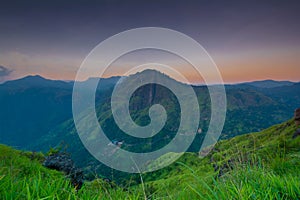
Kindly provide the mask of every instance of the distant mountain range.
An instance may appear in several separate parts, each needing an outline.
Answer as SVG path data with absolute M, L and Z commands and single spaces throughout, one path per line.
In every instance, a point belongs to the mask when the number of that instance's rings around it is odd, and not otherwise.
M 286 86 L 290 86 L 296 83 L 288 81 L 281 81 L 267 80 L 263 80 L 261 81 L 255 81 L 251 82 L 243 83 L 242 84 L 248 85 L 260 88 L 272 88 Z
M 18 80 L 10 81 L 0 85 L 0 142 L 21 149 L 26 149 L 38 151 L 46 151 L 52 146 L 56 146 L 62 142 L 67 145 L 78 164 L 83 167 L 100 165 L 88 153 L 83 146 L 77 134 L 72 117 L 72 92 L 74 82 L 68 82 L 53 80 L 49 80 L 39 76 L 29 76 Z M 256 132 L 270 126 L 290 119 L 295 108 L 300 107 L 300 83 L 265 80 L 225 86 L 227 95 L 227 117 L 221 137 L 223 139 L 250 132 Z M 138 125 L 145 125 L 149 123 L 148 110 L 152 104 L 159 103 L 165 107 L 170 117 L 160 134 L 155 138 L 141 140 L 126 136 L 115 124 L 110 108 L 110 96 L 115 85 L 121 77 L 113 77 L 102 79 L 96 93 L 96 107 L 99 123 L 111 140 L 124 140 L 123 148 L 133 151 L 150 151 L 160 148 L 170 141 L 176 133 L 180 116 L 180 108 L 175 96 L 166 88 L 155 84 L 149 84 L 140 88 L 135 92 L 130 101 L 131 116 Z M 197 151 L 209 124 L 211 111 L 209 94 L 206 86 L 192 86 L 197 95 L 201 113 L 200 125 L 202 134 L 198 134 L 189 151 Z M 149 73 L 149 76 L 165 76 L 158 71 L 148 70 L 140 73 Z M 92 78 L 86 81 L 93 83 L 98 78 Z M 138 78 L 138 73 L 129 77 L 133 79 Z M 173 80 L 177 85 L 181 83 Z M 101 174 L 108 172 L 101 168 L 105 171 Z
M 0 141 L 7 144 L 12 145 L 18 148 L 23 148 L 42 137 L 55 127 L 72 117 L 72 91 L 74 82 L 69 82 L 46 79 L 40 76 L 29 76 L 16 80 L 8 81 L 0 85 Z M 102 79 L 101 83 L 101 88 L 110 88 L 117 82 L 118 78 L 116 77 L 106 79 Z M 99 81 L 95 79 L 90 79 L 87 82 Z

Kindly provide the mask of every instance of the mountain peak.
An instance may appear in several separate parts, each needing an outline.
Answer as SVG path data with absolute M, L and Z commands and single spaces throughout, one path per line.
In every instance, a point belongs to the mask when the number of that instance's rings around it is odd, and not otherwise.
M 3 84 L 5 86 L 19 88 L 24 88 L 41 87 L 50 87 L 61 88 L 70 85 L 69 83 L 63 81 L 57 80 L 53 80 L 47 79 L 39 75 L 30 75 L 16 80 L 8 81 L 7 82 Z
M 45 78 L 40 75 L 29 75 L 27 76 L 26 76 L 18 80 L 49 80 Z
M 170 79 L 175 82 L 182 83 L 178 81 L 171 77 L 167 74 L 155 69 L 145 69 L 145 70 L 137 72 L 134 74 L 129 75 L 128 77 L 131 78 L 137 78 L 141 75 L 146 76 L 150 78 L 163 78 Z
M 261 88 L 271 88 L 285 86 L 289 86 L 294 84 L 293 82 L 289 81 L 277 81 L 269 79 L 267 80 L 262 80 L 250 82 L 245 83 L 245 84 L 256 87 Z

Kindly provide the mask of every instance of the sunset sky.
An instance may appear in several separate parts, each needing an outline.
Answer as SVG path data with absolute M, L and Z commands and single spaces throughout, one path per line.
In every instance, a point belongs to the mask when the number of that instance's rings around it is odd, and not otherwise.
M 0 82 L 36 74 L 52 79 L 73 80 L 79 67 L 86 56 L 98 43 L 115 34 L 129 29 L 141 27 L 164 27 L 179 31 L 191 37 L 197 41 L 206 49 L 217 65 L 225 82 L 232 83 L 266 79 L 300 81 L 300 1 L 214 1 L 164 0 L 160 1 L 150 0 L 141 1 L 117 0 L 82 1 L 28 1 L 1 1 L 0 12 Z M 148 51 L 138 53 L 119 60 L 115 62 L 104 76 L 121 75 L 126 67 L 131 67 L 143 61 L 147 61 L 147 57 L 170 60 L 173 64 L 194 82 L 201 82 L 193 76 L 194 72 L 185 66 L 185 63 L 165 54 L 161 54 L 157 51 Z

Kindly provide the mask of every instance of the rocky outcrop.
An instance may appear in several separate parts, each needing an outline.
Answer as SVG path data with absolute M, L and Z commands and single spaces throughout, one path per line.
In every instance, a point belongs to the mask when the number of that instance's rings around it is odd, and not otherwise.
M 44 166 L 48 168 L 53 169 L 64 172 L 71 181 L 72 185 L 78 190 L 82 187 L 84 179 L 84 175 L 82 170 L 78 168 L 75 167 L 74 163 L 68 154 L 64 153 L 56 153 L 49 156 L 47 156 L 43 164 Z

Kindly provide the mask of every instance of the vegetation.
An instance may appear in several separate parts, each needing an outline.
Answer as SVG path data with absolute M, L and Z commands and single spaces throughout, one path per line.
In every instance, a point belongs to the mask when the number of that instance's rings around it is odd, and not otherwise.
M 115 122 L 111 109 L 111 105 L 112 87 L 102 89 L 96 100 L 96 111 L 98 119 L 102 129 L 111 141 L 123 141 L 121 148 L 134 152 L 150 152 L 159 149 L 167 144 L 173 139 L 177 132 L 180 122 L 180 106 L 174 94 L 168 88 L 155 84 L 147 84 L 137 89 L 131 97 L 129 104 L 129 108 L 132 119 L 140 126 L 150 124 L 149 109 L 153 104 L 161 104 L 166 110 L 168 118 L 165 125 L 162 130 L 151 138 L 139 138 L 133 137 L 121 130 Z M 283 122 L 291 118 L 291 114 L 298 105 L 300 99 L 299 94 L 299 84 L 272 88 L 265 88 L 250 86 L 246 84 L 226 86 L 227 104 L 227 115 L 223 131 L 221 135 L 221 139 L 227 139 L 244 133 L 257 132 L 274 124 Z M 126 185 L 131 175 L 110 169 L 98 161 L 90 155 L 82 144 L 75 127 L 74 121 L 71 117 L 70 119 L 52 127 L 51 131 L 44 135 L 38 139 L 32 140 L 31 145 L 25 147 L 32 150 L 47 152 L 50 146 L 56 146 L 62 142 L 68 145 L 68 151 L 72 156 L 77 166 L 82 168 L 90 174 L 88 179 L 93 179 L 95 172 L 106 178 L 113 179 L 119 184 Z M 197 95 L 201 113 L 200 116 L 200 123 L 201 133 L 196 135 L 196 138 L 188 150 L 190 152 L 198 152 L 201 144 L 210 122 L 211 112 L 210 100 L 207 88 L 204 86 L 193 86 L 194 90 Z M 141 73 L 150 73 L 148 77 L 155 76 L 156 77 L 165 75 L 150 70 Z M 95 133 L 95 128 L 87 131 L 91 134 Z M 140 77 L 136 75 L 131 75 L 132 80 Z M 140 182 L 139 176 L 136 176 L 135 181 Z M 174 84 L 182 84 L 174 80 Z M 283 92 L 286 95 L 282 96 Z
M 1 133 L 0 142 L 22 149 L 26 149 L 46 152 L 49 148 L 49 143 L 53 147 L 63 141 L 70 143 L 75 139 L 68 137 L 74 127 L 72 116 L 72 98 L 73 82 L 68 82 L 45 79 L 39 76 L 29 76 L 18 80 L 9 81 L 0 85 L 0 131 Z M 223 140 L 240 134 L 259 131 L 272 125 L 288 120 L 295 108 L 299 107 L 300 95 L 299 91 L 300 83 L 285 83 L 277 82 L 271 85 L 267 82 L 241 84 L 233 85 L 226 85 L 228 116 L 224 128 Z M 110 117 L 109 110 L 111 92 L 114 86 L 120 77 L 110 77 L 112 78 L 102 79 L 96 96 L 97 104 L 102 112 L 98 113 L 103 122 L 107 121 L 107 126 L 112 125 L 109 121 Z M 208 126 L 210 117 L 210 98 L 206 87 L 202 86 L 194 86 L 195 93 L 197 94 L 201 111 L 201 127 L 204 133 Z M 144 108 L 145 103 L 151 102 L 148 87 L 144 87 L 144 89 L 136 92 L 132 100 L 132 108 Z M 156 90 L 156 98 L 162 103 L 167 102 L 171 102 L 175 103 L 174 98 L 170 98 L 170 92 L 163 92 L 163 90 Z M 132 115 L 138 124 L 147 123 L 147 117 L 143 116 L 139 116 L 139 118 L 133 110 Z M 178 105 L 176 108 L 166 106 L 168 112 L 173 113 L 178 109 Z M 95 78 L 87 80 L 87 84 L 99 81 Z M 79 146 L 75 146 L 75 151 L 71 154 L 77 154 L 76 150 Z M 169 122 L 172 125 L 172 118 Z M 192 146 L 199 146 L 196 143 Z M 158 147 L 164 144 L 157 144 Z M 141 112 L 148 111 L 142 109 Z
M 261 132 L 243 135 L 231 139 L 218 142 L 213 150 L 204 158 L 195 153 L 186 153 L 175 163 L 165 168 L 155 172 L 143 174 L 138 177 L 144 181 L 140 185 L 133 179 L 125 186 L 120 186 L 97 177 L 92 181 L 86 181 L 82 189 L 76 191 L 62 173 L 44 168 L 41 164 L 43 155 L 39 153 L 21 152 L 0 144 L 0 199 L 7 199 L 299 199 L 300 195 L 300 137 L 293 139 L 292 136 L 297 128 L 292 119 L 291 120 L 282 124 L 271 127 Z

